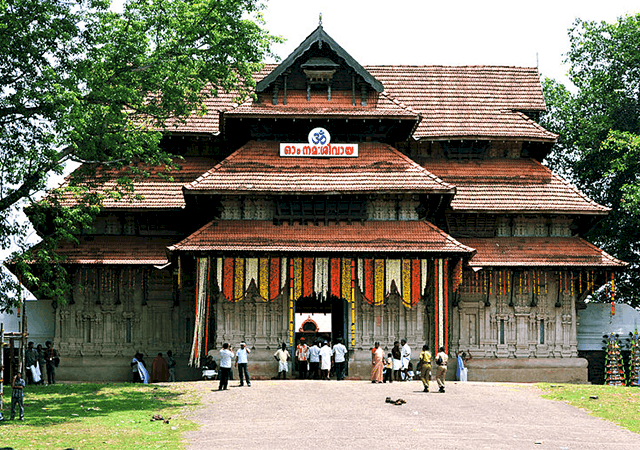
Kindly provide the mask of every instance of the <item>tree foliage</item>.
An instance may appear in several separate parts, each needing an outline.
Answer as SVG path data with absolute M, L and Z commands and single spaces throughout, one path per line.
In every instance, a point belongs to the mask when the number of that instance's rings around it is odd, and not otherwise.
M 32 202 L 34 194 L 43 189 L 50 175 L 62 173 L 65 162 L 72 161 L 128 165 L 134 160 L 154 164 L 171 164 L 171 157 L 159 147 L 160 138 L 169 123 L 178 123 L 192 114 L 203 114 L 205 97 L 216 95 L 219 90 L 236 92 L 240 98 L 250 92 L 253 86 L 252 76 L 270 53 L 270 45 L 278 40 L 262 28 L 262 0 L 126 0 L 120 13 L 111 10 L 111 0 L 0 0 L 0 246 L 5 249 L 25 233 L 26 228 L 15 220 L 16 210 Z M 91 209 L 61 213 L 56 219 L 60 233 L 72 235 L 64 230 L 90 220 L 86 213 Z M 5 284 L 1 290 L 6 304 L 9 285 Z M 51 298 L 63 293 L 57 290 L 46 294 Z
M 611 213 L 592 228 L 586 236 L 612 255 L 630 263 L 629 267 L 621 276 L 617 285 L 617 298 L 634 305 L 640 304 L 640 231 L 640 141 L 640 34 L 640 14 L 621 17 L 613 23 L 576 21 L 570 31 L 570 49 L 566 58 L 570 66 L 569 77 L 576 89 L 570 89 L 553 80 L 546 80 L 543 84 L 548 111 L 542 122 L 544 126 L 560 135 L 557 145 L 548 160 L 549 165 L 574 181 L 578 187 L 597 202 L 611 208 Z

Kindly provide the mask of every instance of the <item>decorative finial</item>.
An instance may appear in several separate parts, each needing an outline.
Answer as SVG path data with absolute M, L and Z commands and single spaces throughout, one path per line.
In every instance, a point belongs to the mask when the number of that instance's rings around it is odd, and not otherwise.
M 322 14 L 320 11 L 319 16 L 319 26 L 322 27 Z

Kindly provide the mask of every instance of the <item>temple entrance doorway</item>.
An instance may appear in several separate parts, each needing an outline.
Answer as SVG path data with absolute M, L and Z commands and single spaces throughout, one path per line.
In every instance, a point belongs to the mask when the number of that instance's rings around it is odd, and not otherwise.
M 306 345 L 311 346 L 317 342 L 319 347 L 326 341 L 333 345 L 337 343 L 338 338 L 342 338 L 345 345 L 348 345 L 347 309 L 347 302 L 340 298 L 334 297 L 328 298 L 307 297 L 298 299 L 295 303 L 294 326 L 294 344 L 293 353 L 301 337 L 304 338 Z M 292 355 L 295 363 L 294 368 L 298 371 L 296 355 Z

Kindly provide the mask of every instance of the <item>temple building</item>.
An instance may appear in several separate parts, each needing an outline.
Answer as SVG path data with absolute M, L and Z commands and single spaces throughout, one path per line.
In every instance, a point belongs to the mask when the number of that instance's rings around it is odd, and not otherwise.
M 192 377 L 209 349 L 244 342 L 252 349 L 248 365 L 253 376 L 274 376 L 277 370 L 272 355 L 283 342 L 293 347 L 299 338 L 344 339 L 350 353 L 348 376 L 369 378 L 373 342 L 379 341 L 388 353 L 395 340 L 407 339 L 416 360 L 422 346 L 472 352 L 469 380 L 532 381 L 587 381 L 587 362 L 577 354 L 577 326 L 585 298 L 626 265 L 580 237 L 596 220 L 609 212 L 541 164 L 557 137 L 536 123 L 545 106 L 537 68 L 482 66 L 361 66 L 319 26 L 280 64 L 267 65 L 256 76 L 255 98 L 235 105 L 233 92 L 209 100 L 207 113 L 176 125 L 163 141 L 163 146 L 182 158 L 168 179 L 159 168 L 151 168 L 151 177 L 134 182 L 135 197 L 119 201 L 108 198 L 94 228 L 79 236 L 79 243 L 62 243 L 59 250 L 72 277 L 73 291 L 66 304 L 55 308 L 55 342 L 64 360 L 58 371 L 61 379 L 129 379 L 131 357 L 139 351 L 150 357 L 171 349 L 179 362 L 179 378 Z M 111 187 L 118 173 L 98 167 L 97 192 Z M 72 195 L 62 196 L 62 206 L 74 204 Z

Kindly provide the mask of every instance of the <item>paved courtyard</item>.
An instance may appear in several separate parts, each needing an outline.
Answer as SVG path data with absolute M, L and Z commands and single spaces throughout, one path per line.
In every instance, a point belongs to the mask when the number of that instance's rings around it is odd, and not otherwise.
M 479 383 L 448 383 L 446 393 L 423 393 L 420 382 L 411 382 L 374 385 L 365 381 L 325 381 L 269 380 L 252 382 L 252 387 L 237 387 L 238 381 L 232 381 L 227 391 L 217 392 L 218 381 L 199 382 L 199 388 L 203 390 L 203 406 L 194 413 L 196 421 L 202 424 L 200 430 L 186 434 L 189 450 L 218 449 L 386 449 L 410 449 L 425 448 L 446 449 L 560 449 L 640 450 L 640 436 L 561 402 L 542 399 L 536 386 L 521 384 Z M 385 403 L 386 397 L 405 399 L 406 404 L 398 406 Z

